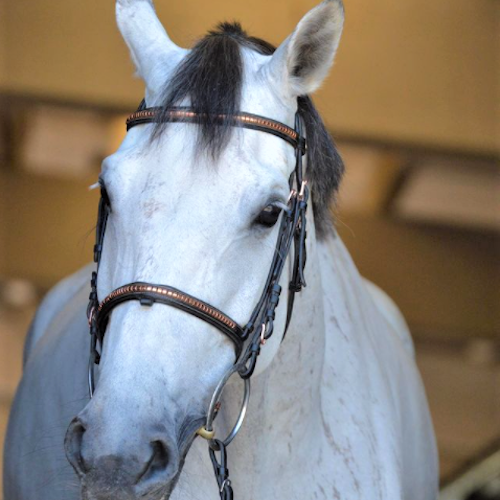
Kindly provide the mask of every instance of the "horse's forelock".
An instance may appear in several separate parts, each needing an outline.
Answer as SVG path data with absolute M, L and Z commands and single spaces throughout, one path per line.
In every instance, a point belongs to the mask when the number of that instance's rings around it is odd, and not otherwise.
M 208 151 L 214 160 L 218 158 L 229 142 L 234 128 L 229 122 L 215 124 L 214 115 L 229 115 L 237 113 L 240 109 L 243 75 L 243 60 L 241 54 L 241 47 L 252 49 L 263 55 L 272 55 L 276 48 L 264 40 L 250 36 L 244 31 L 239 23 L 221 23 L 196 44 L 179 66 L 165 88 L 160 106 L 164 113 L 172 106 L 180 105 L 188 99 L 192 108 L 200 115 L 200 125 L 198 137 L 198 149 Z M 299 111 L 305 122 L 308 145 L 308 177 L 310 182 L 317 235 L 321 238 L 328 234 L 332 226 L 330 211 L 344 171 L 343 163 L 336 147 L 310 97 L 304 96 L 298 99 Z M 153 137 L 159 137 L 167 125 L 160 117 L 155 127 Z
M 230 115 L 236 113 L 239 109 L 243 77 L 243 63 L 240 50 L 240 41 L 245 35 L 239 24 L 230 24 L 224 23 L 198 42 L 182 62 L 167 85 L 164 94 L 161 105 L 165 113 L 168 108 L 180 104 L 188 98 L 190 105 L 200 116 L 200 132 L 198 136 L 198 146 L 209 151 L 212 157 L 216 160 L 231 138 L 232 127 L 228 121 L 216 126 L 214 116 L 220 114 Z M 166 126 L 160 114 L 159 121 L 155 128 L 154 136 L 159 136 Z

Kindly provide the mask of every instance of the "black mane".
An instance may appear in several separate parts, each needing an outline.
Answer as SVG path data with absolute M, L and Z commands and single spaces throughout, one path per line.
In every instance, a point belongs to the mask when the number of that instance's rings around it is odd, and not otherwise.
M 216 30 L 210 32 L 195 45 L 193 49 L 180 65 L 166 87 L 161 105 L 164 114 L 169 107 L 178 105 L 188 97 L 191 106 L 201 116 L 198 140 L 200 148 L 207 150 L 216 160 L 230 140 L 233 128 L 229 123 L 215 124 L 214 115 L 224 114 L 228 115 L 237 113 L 240 109 L 243 74 L 243 62 L 241 56 L 241 47 L 246 47 L 265 55 L 273 55 L 275 47 L 263 40 L 247 35 L 239 23 L 221 23 Z M 324 237 L 332 227 L 330 210 L 340 183 L 344 169 L 343 163 L 333 141 L 309 96 L 303 96 L 298 99 L 299 112 L 305 123 L 308 147 L 307 162 L 307 176 L 310 182 L 313 207 L 318 238 Z M 154 137 L 158 137 L 167 125 L 163 122 L 160 114 L 159 121 L 155 126 Z

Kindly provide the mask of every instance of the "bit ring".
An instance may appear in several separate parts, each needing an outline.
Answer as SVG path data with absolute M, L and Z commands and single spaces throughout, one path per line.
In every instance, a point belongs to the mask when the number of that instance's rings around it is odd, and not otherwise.
M 229 379 L 240 369 L 240 365 L 236 364 L 229 370 L 219 383 L 212 397 L 208 412 L 206 424 L 203 428 L 209 433 L 214 432 L 213 424 L 219 405 L 219 401 L 223 391 Z M 242 405 L 236 422 L 232 429 L 226 438 L 221 441 L 226 448 L 234 439 L 240 430 L 243 424 L 248 408 L 251 390 L 250 379 L 244 379 L 244 395 Z M 209 439 L 209 446 L 216 451 L 218 447 L 213 439 Z

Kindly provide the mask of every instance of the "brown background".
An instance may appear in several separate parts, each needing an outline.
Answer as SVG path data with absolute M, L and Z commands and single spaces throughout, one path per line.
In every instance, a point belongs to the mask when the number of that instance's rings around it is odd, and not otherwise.
M 409 221 L 387 210 L 388 182 L 428 154 L 466 163 L 473 169 L 485 164 L 498 178 L 498 155 L 500 151 L 500 2 L 493 0 L 382 0 L 376 1 L 346 0 L 346 26 L 334 70 L 316 99 L 328 127 L 336 137 L 347 164 L 348 176 L 361 168 L 350 150 L 362 147 L 378 151 L 374 163 L 380 170 L 360 209 L 352 210 L 347 200 L 339 206 L 339 230 L 362 273 L 383 287 L 401 307 L 412 329 L 435 420 L 441 452 L 443 476 L 447 476 L 500 435 L 499 350 L 500 312 L 498 230 L 452 224 Z M 0 0 L 0 128 L 16 106 L 42 102 L 63 103 L 66 109 L 89 109 L 114 114 L 135 109 L 143 94 L 142 83 L 132 77 L 134 69 L 116 27 L 113 0 Z M 0 283 L 23 277 L 41 292 L 89 260 L 98 194 L 86 190 L 95 180 L 99 165 L 98 157 L 83 176 L 37 175 L 25 168 L 19 156 L 3 154 L 0 146 Z M 174 40 L 185 47 L 220 20 L 239 19 L 251 33 L 279 44 L 315 2 L 311 0 L 238 1 L 156 0 L 158 14 Z M 22 335 L 33 308 L 17 309 L 0 305 L 0 424 L 4 421 L 18 376 Z M 4 148 L 19 144 L 21 135 L 0 129 L 0 136 L 9 138 Z M 121 134 L 113 123 L 109 127 L 109 150 Z

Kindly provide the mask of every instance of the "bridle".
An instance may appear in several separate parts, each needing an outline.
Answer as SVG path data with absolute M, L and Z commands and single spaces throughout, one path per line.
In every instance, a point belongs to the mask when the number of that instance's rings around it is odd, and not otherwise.
M 95 270 L 92 274 L 89 301 L 87 312 L 90 327 L 91 347 L 88 378 L 90 397 L 94 394 L 94 365 L 99 364 L 107 325 L 113 309 L 124 302 L 135 300 L 146 308 L 158 303 L 177 308 L 210 324 L 229 337 L 235 345 L 236 361 L 217 386 L 209 407 L 206 423 L 197 433 L 209 441 L 209 450 L 219 488 L 221 500 L 232 500 L 233 494 L 227 464 L 227 447 L 235 437 L 243 424 L 250 396 L 250 378 L 254 371 L 261 348 L 273 334 L 275 314 L 282 289 L 279 282 L 293 244 L 294 248 L 292 276 L 289 287 L 286 324 L 283 339 L 289 326 L 292 314 L 295 294 L 305 286 L 304 271 L 306 260 L 306 214 L 309 191 L 304 175 L 302 158 L 306 153 L 306 142 L 302 132 L 302 122 L 298 111 L 295 117 L 295 128 L 265 117 L 242 112 L 236 114 L 211 116 L 215 125 L 228 124 L 272 134 L 284 140 L 295 148 L 296 156 L 295 168 L 289 180 L 290 192 L 287 210 L 283 211 L 274 255 L 263 291 L 246 325 L 242 326 L 218 309 L 202 300 L 167 285 L 136 282 L 120 286 L 100 302 L 97 293 L 97 280 L 107 222 L 111 208 L 105 189 L 101 187 L 94 253 Z M 237 372 L 245 383 L 245 392 L 239 416 L 235 425 L 225 440 L 216 439 L 213 422 L 220 407 L 220 399 L 226 383 Z M 138 110 L 127 118 L 127 130 L 142 124 L 164 122 L 200 123 L 202 115 L 187 107 L 173 107 L 166 110 L 159 108 L 146 108 L 143 100 Z

